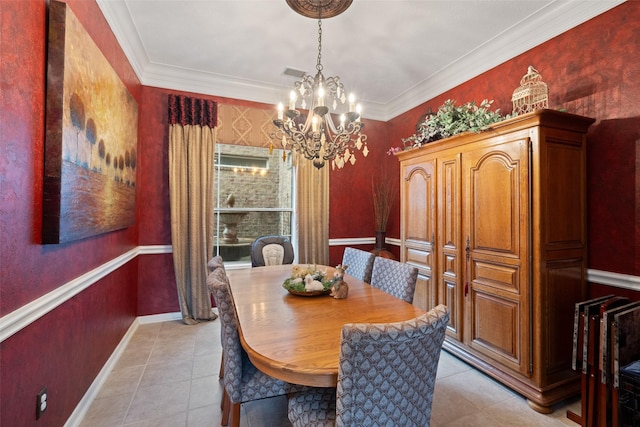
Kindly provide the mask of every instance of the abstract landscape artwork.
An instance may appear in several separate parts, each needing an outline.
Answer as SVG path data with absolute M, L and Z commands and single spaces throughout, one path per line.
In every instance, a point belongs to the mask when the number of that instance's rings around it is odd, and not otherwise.
M 68 242 L 131 226 L 135 220 L 135 190 L 136 184 L 138 107 L 135 100 L 67 4 L 53 0 L 50 3 L 47 84 L 43 224 L 42 242 L 46 244 Z

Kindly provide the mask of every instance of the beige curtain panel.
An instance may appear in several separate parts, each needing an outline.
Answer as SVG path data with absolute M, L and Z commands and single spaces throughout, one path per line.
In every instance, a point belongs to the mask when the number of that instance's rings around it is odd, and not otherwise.
M 177 290 L 183 322 L 187 324 L 194 324 L 199 321 L 214 320 L 217 316 L 212 311 L 210 294 L 206 284 L 207 262 L 213 255 L 214 181 L 214 158 L 216 134 L 216 104 L 212 101 L 169 95 L 169 178 L 172 248 Z
M 298 241 L 298 264 L 313 264 L 328 265 L 329 259 L 329 167 L 316 169 L 311 162 L 301 156 L 296 161 L 296 178 L 297 182 L 296 201 L 296 222 Z

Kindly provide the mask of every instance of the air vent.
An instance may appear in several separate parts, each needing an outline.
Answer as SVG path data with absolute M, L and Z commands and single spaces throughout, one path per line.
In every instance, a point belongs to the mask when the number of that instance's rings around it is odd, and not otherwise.
M 284 75 L 290 76 L 298 78 L 300 78 L 307 72 L 300 70 L 295 69 L 288 67 L 286 67 L 284 71 Z

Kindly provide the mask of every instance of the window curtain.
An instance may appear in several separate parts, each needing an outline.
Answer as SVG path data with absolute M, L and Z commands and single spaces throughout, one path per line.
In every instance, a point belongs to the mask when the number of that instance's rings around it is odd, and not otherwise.
M 169 183 L 172 247 L 177 289 L 183 322 L 187 324 L 195 324 L 199 321 L 214 320 L 217 316 L 212 310 L 210 295 L 206 284 L 207 262 L 213 255 L 214 181 L 214 159 L 217 117 L 217 104 L 213 101 L 173 95 L 169 95 L 168 104 L 169 132 Z
M 296 169 L 296 223 L 298 242 L 298 251 L 297 258 L 299 264 L 313 264 L 328 265 L 329 261 L 329 169 L 328 165 L 318 170 L 313 166 L 312 162 L 300 156 Z

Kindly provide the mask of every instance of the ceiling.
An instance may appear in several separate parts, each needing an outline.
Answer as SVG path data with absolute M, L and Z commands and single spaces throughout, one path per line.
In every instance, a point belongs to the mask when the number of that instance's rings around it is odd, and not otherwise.
M 620 4 L 622 0 L 355 0 L 342 15 L 322 21 L 322 64 L 325 77 L 339 75 L 347 92 L 354 92 L 363 106 L 363 117 L 386 121 L 459 84 Z M 285 102 L 296 78 L 284 74 L 286 67 L 315 74 L 318 49 L 318 22 L 291 11 L 285 0 L 96 0 L 143 85 L 274 104 Z

